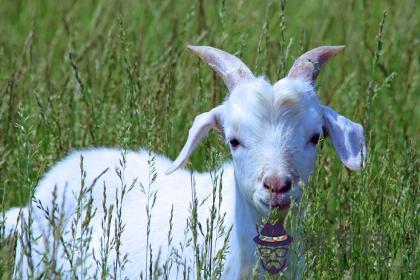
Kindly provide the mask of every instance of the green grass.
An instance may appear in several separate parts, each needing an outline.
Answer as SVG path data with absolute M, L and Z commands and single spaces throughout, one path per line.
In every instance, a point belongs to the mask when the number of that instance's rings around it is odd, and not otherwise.
M 323 142 L 316 173 L 304 197 L 307 207 L 304 227 L 306 239 L 306 279 L 365 279 L 420 279 L 419 238 L 419 150 L 420 97 L 419 38 L 420 14 L 415 0 L 395 1 L 203 1 L 153 1 L 149 0 L 137 1 L 9 1 L 3 0 L 0 11 L 0 209 L 26 204 L 40 177 L 56 161 L 73 149 L 92 146 L 119 146 L 135 149 L 142 146 L 174 158 L 180 150 L 194 116 L 220 103 L 226 95 L 226 90 L 221 80 L 208 67 L 186 51 L 186 44 L 212 45 L 240 56 L 255 73 L 274 81 L 284 76 L 295 58 L 305 50 L 321 45 L 346 44 L 346 50 L 331 62 L 320 75 L 318 86 L 322 101 L 365 126 L 368 149 L 367 167 L 359 174 L 351 173 L 342 167 L 328 141 Z M 222 157 L 228 158 L 227 152 L 214 134 L 193 154 L 191 166 L 198 170 L 212 169 L 216 150 L 223 152 Z M 0 251 L 0 272 L 6 268 L 12 253 L 3 246 Z

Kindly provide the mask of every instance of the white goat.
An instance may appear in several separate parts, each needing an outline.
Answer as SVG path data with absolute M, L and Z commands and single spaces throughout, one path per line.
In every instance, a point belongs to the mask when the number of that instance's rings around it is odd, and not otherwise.
M 191 195 L 191 172 L 180 168 L 210 129 L 218 128 L 230 146 L 233 161 L 223 165 L 222 211 L 226 212 L 225 225 L 234 225 L 229 240 L 229 250 L 224 267 L 223 279 L 239 279 L 249 276 L 256 263 L 256 248 L 252 238 L 256 235 L 256 227 L 269 212 L 270 207 L 279 209 L 285 216 L 290 207 L 292 199 L 299 201 L 302 193 L 302 183 L 307 184 L 308 178 L 315 166 L 317 141 L 327 132 L 340 159 L 351 170 L 360 170 L 365 153 L 362 126 L 347 119 L 328 107 L 320 104 L 315 88 L 316 77 L 323 64 L 341 50 L 343 46 L 324 46 L 311 50 L 297 59 L 286 77 L 272 85 L 263 78 L 256 78 L 245 64 L 233 55 L 211 47 L 201 46 L 188 46 L 189 50 L 197 55 L 222 77 L 231 95 L 222 104 L 196 117 L 185 145 L 174 163 L 161 156 L 150 154 L 146 151 L 126 151 L 125 163 L 121 164 L 121 149 L 91 149 L 74 152 L 53 166 L 38 184 L 34 198 L 51 211 L 54 189 L 56 204 L 61 205 L 65 198 L 63 229 L 61 233 L 64 239 L 70 237 L 69 227 L 78 205 L 74 195 L 79 193 L 81 183 L 80 166 L 80 156 L 83 155 L 86 174 L 85 184 L 90 185 L 98 175 L 108 168 L 110 169 L 100 176 L 92 190 L 93 206 L 98 211 L 91 221 L 93 228 L 91 244 L 92 251 L 86 255 L 87 266 L 95 267 L 92 252 L 99 252 L 102 234 L 101 225 L 104 184 L 106 188 L 107 201 L 113 202 L 121 189 L 121 180 L 113 170 L 124 164 L 124 182 L 138 182 L 147 187 L 150 181 L 150 156 L 154 156 L 157 177 L 153 187 L 158 192 L 151 222 L 150 244 L 153 252 L 161 252 L 160 259 L 166 259 L 165 248 L 167 241 L 171 208 L 173 204 L 173 245 L 185 240 L 187 217 Z M 121 256 L 127 254 L 128 258 L 123 275 L 135 278 L 145 271 L 147 218 L 144 211 L 147 200 L 139 187 L 135 187 L 125 195 L 122 210 L 122 216 L 125 226 L 121 239 Z M 203 199 L 212 192 L 213 185 L 210 173 L 198 173 L 195 178 L 198 199 Z M 39 208 L 32 207 L 33 222 L 32 231 L 34 235 L 44 234 L 50 223 Z M 28 208 L 19 209 L 15 208 L 6 213 L 6 230 L 14 229 L 19 211 L 26 218 Z M 69 269 L 69 262 L 64 258 L 62 250 L 57 253 L 57 267 L 65 271 Z M 199 208 L 198 217 L 202 221 L 209 215 L 210 201 L 205 199 L 204 206 Z M 51 248 L 41 242 L 32 245 L 33 256 L 37 256 L 36 249 L 43 253 Z M 194 256 L 192 250 L 185 257 L 187 264 L 193 262 Z M 36 263 L 42 260 L 34 258 L 32 270 L 36 272 Z M 177 272 L 172 272 L 169 279 L 175 279 Z M 18 244 L 17 255 L 24 254 Z M 25 260 L 22 265 L 29 266 Z

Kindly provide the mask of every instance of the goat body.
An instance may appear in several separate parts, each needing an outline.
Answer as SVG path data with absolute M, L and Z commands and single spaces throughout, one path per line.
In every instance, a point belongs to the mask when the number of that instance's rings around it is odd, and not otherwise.
M 92 186 L 92 208 L 97 210 L 90 222 L 89 227 L 93 229 L 88 253 L 92 256 L 86 259 L 87 274 L 93 277 L 97 272 L 97 267 L 92 257 L 94 251 L 99 258 L 101 239 L 104 233 L 102 222 L 104 215 L 103 203 L 105 196 L 108 208 L 112 204 L 115 208 L 117 199 L 121 200 L 122 183 L 133 187 L 126 194 L 122 201 L 122 212 L 121 221 L 125 224 L 121 239 L 120 256 L 128 255 L 128 259 L 122 275 L 135 278 L 140 277 L 141 272 L 146 273 L 146 253 L 150 252 L 146 249 L 147 222 L 146 206 L 148 202 L 151 209 L 149 244 L 155 259 L 158 255 L 161 262 L 173 257 L 168 250 L 168 239 L 169 221 L 173 220 L 171 234 L 174 249 L 191 239 L 187 222 L 194 188 L 197 200 L 202 204 L 197 207 L 197 218 L 204 221 L 208 218 L 212 202 L 209 198 L 212 194 L 214 185 L 210 173 L 193 173 L 183 168 L 170 175 L 163 175 L 172 163 L 169 159 L 143 150 L 135 151 L 101 148 L 73 152 L 53 167 L 38 184 L 31 209 L 31 217 L 35 222 L 32 226 L 32 233 L 35 238 L 40 237 L 38 241 L 33 240 L 31 261 L 24 257 L 22 261 L 23 267 L 16 267 L 17 271 L 23 269 L 23 275 L 39 275 L 40 271 L 27 272 L 29 261 L 42 268 L 45 251 L 50 258 L 55 257 L 57 270 L 61 270 L 69 275 L 71 266 L 61 243 L 55 256 L 50 255 L 53 250 L 49 243 L 47 251 L 44 246 L 53 238 L 51 230 L 51 218 L 45 218 L 47 211 L 51 217 L 54 205 L 63 206 L 55 215 L 59 216 L 62 211 L 65 216 L 62 222 L 64 241 L 72 238 L 71 232 L 72 222 L 77 213 L 82 180 L 81 157 L 83 157 L 83 172 L 87 176 L 83 179 L 86 190 Z M 233 222 L 235 193 L 232 164 L 227 162 L 219 172 L 223 169 L 223 180 L 221 212 L 226 213 L 225 222 L 226 227 Z M 17 219 L 28 222 L 29 208 L 13 208 L 7 212 L 6 232 L 14 230 Z M 193 267 L 194 253 L 192 245 L 182 249 L 182 257 L 176 261 L 184 262 L 183 267 Z M 169 279 L 181 278 L 183 270 L 171 269 Z M 147 202 L 147 191 L 152 193 L 156 190 L 156 200 L 152 209 L 152 201 Z M 110 231 L 112 236 L 115 231 L 115 210 Z M 109 260 L 115 260 L 116 254 L 115 249 L 110 251 Z M 150 185 L 151 173 L 157 174 L 156 179 Z M 18 249 L 29 245 L 22 239 L 22 244 L 18 245 Z M 24 252 L 17 252 L 17 261 Z M 118 175 L 118 171 L 122 172 L 124 182 Z M 126 169 L 120 165 L 124 159 Z M 90 194 L 85 194 L 85 199 L 89 199 Z M 38 208 L 42 202 L 42 209 Z

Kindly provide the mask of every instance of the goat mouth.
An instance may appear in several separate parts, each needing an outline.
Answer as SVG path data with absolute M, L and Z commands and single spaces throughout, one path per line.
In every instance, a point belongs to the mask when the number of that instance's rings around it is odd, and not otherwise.
M 261 201 L 261 202 L 265 207 L 270 208 L 270 204 L 271 204 L 271 208 L 275 208 L 281 210 L 285 210 L 289 208 L 290 206 L 290 202 L 269 202 Z

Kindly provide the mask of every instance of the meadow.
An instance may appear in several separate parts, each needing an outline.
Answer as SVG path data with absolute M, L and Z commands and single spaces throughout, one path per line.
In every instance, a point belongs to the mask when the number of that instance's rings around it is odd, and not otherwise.
M 391 1 L 364 0 L 360 1 L 287 1 L 169 0 L 83 1 L 1 0 L 0 8 L 0 213 L 13 206 L 27 204 L 42 174 L 58 160 L 74 149 L 97 146 L 133 149 L 144 147 L 173 159 L 181 149 L 194 116 L 222 102 L 227 92 L 222 80 L 212 73 L 210 68 L 186 50 L 186 44 L 215 46 L 241 57 L 254 73 L 274 82 L 285 75 L 296 57 L 307 50 L 322 45 L 346 45 L 345 51 L 336 57 L 321 73 L 317 85 L 320 99 L 344 115 L 364 125 L 368 152 L 365 169 L 358 173 L 351 173 L 341 165 L 328 139 L 322 140 L 315 173 L 304 195 L 305 212 L 304 234 L 306 269 L 304 279 L 420 279 L 419 167 L 420 113 L 419 105 L 420 89 L 420 14 L 415 0 Z M 188 168 L 200 171 L 213 169 L 229 157 L 228 150 L 216 133 L 212 133 L 192 156 Z M 12 279 L 13 242 L 6 238 L 0 224 L 0 279 Z

